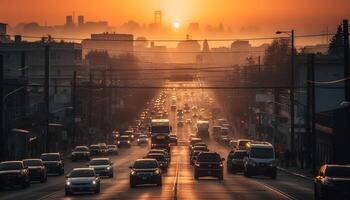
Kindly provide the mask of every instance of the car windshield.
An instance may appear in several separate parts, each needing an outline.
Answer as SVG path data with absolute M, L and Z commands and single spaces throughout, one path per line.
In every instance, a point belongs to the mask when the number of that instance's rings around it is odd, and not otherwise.
M 95 175 L 94 171 L 89 169 L 85 169 L 87 170 L 74 170 L 70 173 L 69 177 L 73 178 L 84 177 L 94 177 Z
M 152 126 L 151 128 L 151 132 L 154 133 L 168 133 L 169 131 L 169 126 Z
M 120 140 L 123 141 L 128 141 L 129 139 L 129 137 L 127 136 L 124 136 L 120 137 Z
M 326 172 L 326 174 L 324 175 L 331 177 L 339 177 L 350 178 L 350 167 L 342 166 L 330 166 L 332 167 L 327 167 Z
M 202 151 L 206 151 L 207 149 L 207 147 L 205 146 L 196 146 L 192 149 Z
M 240 141 L 239 143 L 239 147 L 245 147 L 246 145 L 249 141 Z
M 193 139 L 195 140 L 191 140 L 191 145 L 195 145 L 194 144 L 202 142 L 201 139 Z
M 156 161 L 148 160 L 146 161 L 136 161 L 133 166 L 134 169 L 145 169 L 158 168 L 158 165 Z
M 107 147 L 110 149 L 117 148 L 116 145 L 108 145 Z
M 109 160 L 91 160 L 90 163 L 90 165 L 109 165 L 110 164 Z
M 0 171 L 9 170 L 19 170 L 23 168 L 21 163 L 19 162 L 12 162 L 10 163 L 1 163 L 0 166 Z
M 158 161 L 165 161 L 165 157 L 162 155 L 151 155 L 153 154 L 149 155 L 148 154 L 147 158 L 153 158 L 157 160 Z
M 57 154 L 44 154 L 46 155 L 41 155 L 41 159 L 44 161 L 58 161 L 60 160 L 60 156 Z
M 43 164 L 41 160 L 24 160 L 23 162 L 24 166 L 28 166 L 26 167 L 31 166 L 43 166 Z
M 217 154 L 213 154 L 203 153 L 199 155 L 198 160 L 201 162 L 220 162 L 221 160 L 220 156 Z
M 273 149 L 271 148 L 252 148 L 250 154 L 251 157 L 256 158 L 263 159 L 267 159 L 271 158 L 270 159 L 274 158 L 274 156 Z
M 88 151 L 88 148 L 86 147 L 77 147 L 73 150 L 76 151 Z
M 90 149 L 95 150 L 101 148 L 98 146 L 91 146 Z
M 247 152 L 235 152 L 233 155 L 233 159 L 243 159 L 245 156 L 246 158 Z

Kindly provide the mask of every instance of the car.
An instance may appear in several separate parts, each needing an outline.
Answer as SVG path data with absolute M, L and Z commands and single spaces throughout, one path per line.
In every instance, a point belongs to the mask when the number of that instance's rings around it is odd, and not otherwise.
M 198 150 L 197 150 L 193 151 L 193 152 L 190 157 L 190 165 L 194 165 L 195 161 L 197 160 L 198 156 L 202 151 Z
M 172 134 L 170 135 L 169 136 L 170 144 L 175 145 L 177 146 L 178 144 L 178 140 L 177 135 Z
M 90 145 L 90 155 L 93 156 L 97 156 L 101 155 L 101 146 L 94 144 L 95 145 Z
M 189 136 L 189 141 L 193 140 L 191 139 L 194 138 L 198 138 L 197 134 L 193 133 L 192 132 Z
M 275 179 L 277 175 L 277 161 L 275 158 L 275 154 L 274 147 L 269 143 L 261 143 L 256 144 L 253 144 L 247 145 L 247 155 L 244 159 L 244 176 L 249 177 L 256 175 L 262 175 L 272 177 L 270 178 Z
M 205 176 L 212 176 L 217 177 L 219 180 L 223 180 L 223 163 L 222 163 L 225 159 L 220 157 L 219 153 L 213 152 L 201 152 L 198 156 L 195 161 L 194 170 L 194 177 L 197 181 L 200 177 Z
M 190 119 L 186 119 L 186 124 L 192 124 L 192 120 Z
M 137 144 L 140 145 L 148 145 L 149 141 L 149 139 L 147 135 L 143 134 L 142 135 L 141 134 L 137 140 Z
M 30 186 L 30 181 L 29 172 L 28 168 L 24 165 L 22 161 L 5 161 L 0 163 L 0 188 L 5 187 L 11 187 L 16 185 L 20 185 L 23 189 Z
M 77 160 L 90 160 L 90 151 L 88 147 L 86 146 L 76 146 L 72 152 L 71 157 L 71 159 L 73 162 Z
M 135 139 L 134 131 L 130 129 L 128 130 L 127 130 L 124 132 L 123 133 L 121 136 L 129 136 L 131 141 L 134 141 Z
M 170 164 L 171 158 L 171 154 L 166 150 L 168 149 L 152 149 L 147 153 L 149 154 L 156 153 L 160 153 L 164 155 L 167 159 Z
M 176 111 L 176 107 L 177 109 L 176 105 L 171 105 L 171 111 Z
M 191 138 L 190 140 L 189 147 L 190 151 L 194 145 L 194 144 L 198 143 L 202 143 L 202 139 L 200 138 Z
M 64 162 L 62 157 L 60 153 L 42 153 L 40 157 L 40 158 L 43 162 L 46 168 L 48 174 L 49 173 L 56 173 L 59 175 L 63 175 L 64 173 Z
M 130 172 L 129 179 L 130 187 L 133 188 L 141 184 L 156 184 L 157 186 L 161 186 L 162 184 L 162 172 L 158 164 L 157 160 L 153 159 L 137 159 L 132 166 L 128 167 L 130 168 Z
M 118 145 L 118 147 L 127 146 L 129 149 L 131 146 L 131 141 L 130 137 L 126 135 L 122 135 L 119 139 L 117 143 Z
M 42 183 L 47 181 L 47 174 L 46 169 L 42 160 L 40 159 L 25 159 L 24 158 L 23 163 L 26 168 L 28 168 L 29 173 L 30 181 L 39 181 Z
M 244 150 L 247 148 L 246 144 L 253 141 L 249 139 L 240 139 L 238 140 L 237 141 L 237 147 L 236 145 L 235 149 Z
M 68 196 L 78 193 L 96 193 L 96 194 L 100 193 L 100 180 L 99 176 L 95 173 L 94 169 L 90 168 L 75 168 L 66 176 L 65 187 L 65 195 Z
M 231 157 L 229 154 L 227 162 L 227 167 L 228 171 L 234 174 L 238 172 L 242 172 L 244 169 L 244 163 L 243 161 L 244 159 L 247 155 L 247 151 L 245 150 L 237 150 L 233 152 L 233 153 Z
M 104 143 L 100 144 L 102 143 L 99 144 L 100 148 L 100 154 L 101 156 L 105 156 L 108 155 L 108 149 L 106 144 Z
M 167 171 L 168 167 L 168 161 L 164 154 L 160 153 L 150 153 L 144 158 L 155 159 L 156 159 L 158 163 L 161 170 L 165 172 Z
M 229 141 L 229 147 L 233 150 L 235 150 L 238 142 L 239 141 L 233 139 Z
M 119 154 L 119 150 L 117 146 L 118 145 L 107 145 L 107 153 L 110 155 L 118 155 Z
M 115 177 L 114 176 L 113 164 L 109 158 L 95 158 L 91 160 L 88 166 L 90 167 L 88 168 L 92 168 L 96 171 L 94 172 L 100 176 L 105 176 L 111 178 Z
M 350 199 L 350 190 L 349 192 L 350 184 L 350 165 L 339 165 L 323 164 L 320 168 L 314 180 L 314 190 L 315 200 L 324 199 Z
M 190 157 L 191 157 L 194 151 L 204 151 L 208 152 L 209 150 L 206 144 L 202 143 L 198 143 L 196 144 L 191 148 L 190 153 Z
M 179 127 L 183 127 L 184 125 L 184 121 L 180 120 L 177 122 L 177 126 Z

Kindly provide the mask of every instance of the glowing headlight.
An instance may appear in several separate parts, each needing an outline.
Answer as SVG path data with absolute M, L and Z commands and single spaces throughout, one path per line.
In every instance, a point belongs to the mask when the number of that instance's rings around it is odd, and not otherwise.
M 137 139 L 138 143 L 140 140 L 141 139 Z
M 120 144 L 120 141 L 116 142 L 119 144 Z
M 136 172 L 133 170 L 131 171 L 131 175 L 135 175 Z
M 107 170 L 110 170 L 111 168 L 112 167 L 107 167 Z
M 195 166 L 200 167 L 200 164 L 198 163 L 196 163 Z
M 68 186 L 72 184 L 71 183 L 70 181 L 66 181 L 66 185 Z
M 156 174 L 160 174 L 160 170 L 159 169 L 155 170 L 154 174 L 155 173 Z
M 130 143 L 130 141 L 127 141 L 127 143 Z
M 93 185 L 96 185 L 96 181 L 94 179 L 92 182 Z

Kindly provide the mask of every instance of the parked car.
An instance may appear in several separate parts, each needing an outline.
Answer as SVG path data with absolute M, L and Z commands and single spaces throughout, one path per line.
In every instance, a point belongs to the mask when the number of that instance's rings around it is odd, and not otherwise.
M 0 163 L 0 188 L 5 187 L 11 187 L 16 185 L 20 185 L 23 189 L 30 186 L 30 181 L 29 172 L 28 168 L 24 165 L 22 161 L 6 161 Z
M 232 173 L 233 174 L 238 172 L 242 172 L 244 169 L 244 163 L 243 161 L 246 156 L 247 158 L 247 151 L 245 150 L 237 150 L 232 153 L 232 156 L 229 156 L 229 157 L 227 161 L 227 167 L 228 171 Z
M 166 172 L 168 168 L 168 161 L 164 154 L 158 153 L 150 153 L 144 158 L 155 159 L 156 159 L 162 171 Z
M 110 155 L 118 155 L 119 154 L 119 150 L 117 146 L 118 145 L 107 145 L 107 153 Z
M 277 162 L 275 158 L 275 153 L 274 148 L 271 144 L 267 143 L 263 143 L 261 144 L 253 144 L 247 145 L 247 155 L 244 159 L 244 174 L 247 178 L 248 177 L 256 175 L 262 175 L 272 177 L 270 178 L 275 179 L 277 175 Z
M 98 175 L 94 172 L 94 169 L 90 168 L 75 168 L 66 176 L 65 187 L 65 195 L 68 196 L 72 194 L 81 193 L 100 193 L 100 179 Z
M 162 184 L 162 173 L 157 161 L 158 160 L 152 159 L 139 159 L 135 161 L 133 165 L 129 167 L 130 169 L 130 176 L 129 174 L 130 180 L 130 187 L 133 188 L 140 184 L 156 184 L 157 186 L 161 186 Z
M 89 164 L 89 168 L 92 168 L 96 171 L 94 172 L 100 176 L 106 176 L 110 178 L 113 178 L 114 176 L 113 164 L 109 158 L 95 158 L 91 160 Z
M 223 164 L 222 162 L 226 159 L 222 158 L 221 158 L 219 154 L 214 152 L 201 152 L 198 156 L 195 162 L 194 171 L 194 177 L 196 180 L 203 176 L 212 176 L 216 177 L 220 180 L 223 180 Z
M 45 167 L 46 167 L 47 173 L 56 173 L 60 175 L 63 175 L 64 173 L 64 162 L 62 156 L 61 157 L 60 153 L 42 153 L 40 157 L 44 163 Z
M 26 168 L 28 168 L 29 172 L 30 181 L 39 181 L 42 183 L 47 181 L 47 175 L 46 168 L 44 165 L 43 161 L 40 159 L 25 159 L 24 158 L 23 163 Z
M 314 192 L 316 200 L 323 199 L 350 199 L 350 165 L 332 165 L 326 164 L 321 166 L 317 175 L 314 181 Z
M 88 147 L 86 146 L 76 146 L 72 152 L 71 157 L 71 159 L 73 162 L 77 160 L 90 160 L 90 151 Z

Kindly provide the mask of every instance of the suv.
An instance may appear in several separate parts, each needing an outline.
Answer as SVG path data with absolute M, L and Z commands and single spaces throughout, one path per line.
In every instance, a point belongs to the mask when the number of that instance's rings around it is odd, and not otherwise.
M 130 166 L 130 176 L 129 174 L 130 181 L 130 187 L 133 188 L 137 186 L 139 184 L 151 184 L 149 183 L 157 184 L 157 186 L 161 186 L 162 184 L 162 173 L 160 168 L 159 167 L 157 160 L 153 159 L 139 159 L 134 162 L 133 166 Z
M 275 179 L 277 175 L 277 163 L 275 158 L 275 154 L 274 147 L 269 143 L 263 143 L 259 144 L 251 144 L 247 145 L 247 155 L 244 159 L 244 174 L 247 178 L 253 175 L 262 175 L 272 177 L 270 178 Z
M 63 175 L 64 173 L 64 163 L 61 155 L 59 154 L 61 153 L 42 153 L 40 157 L 42 160 L 47 170 L 47 173 L 56 173 L 60 175 Z
M 30 185 L 30 179 L 29 174 L 28 167 L 24 166 L 23 162 L 21 161 L 7 161 L 5 162 L 1 162 L 0 165 L 0 188 L 2 187 L 6 187 L 10 186 L 19 185 L 23 188 L 29 187 Z
M 197 181 L 199 177 L 204 176 L 212 176 L 216 177 L 220 180 L 223 180 L 223 164 L 222 162 L 226 159 L 219 157 L 221 156 L 217 153 L 213 152 L 201 152 L 196 159 L 194 169 L 194 177 Z

